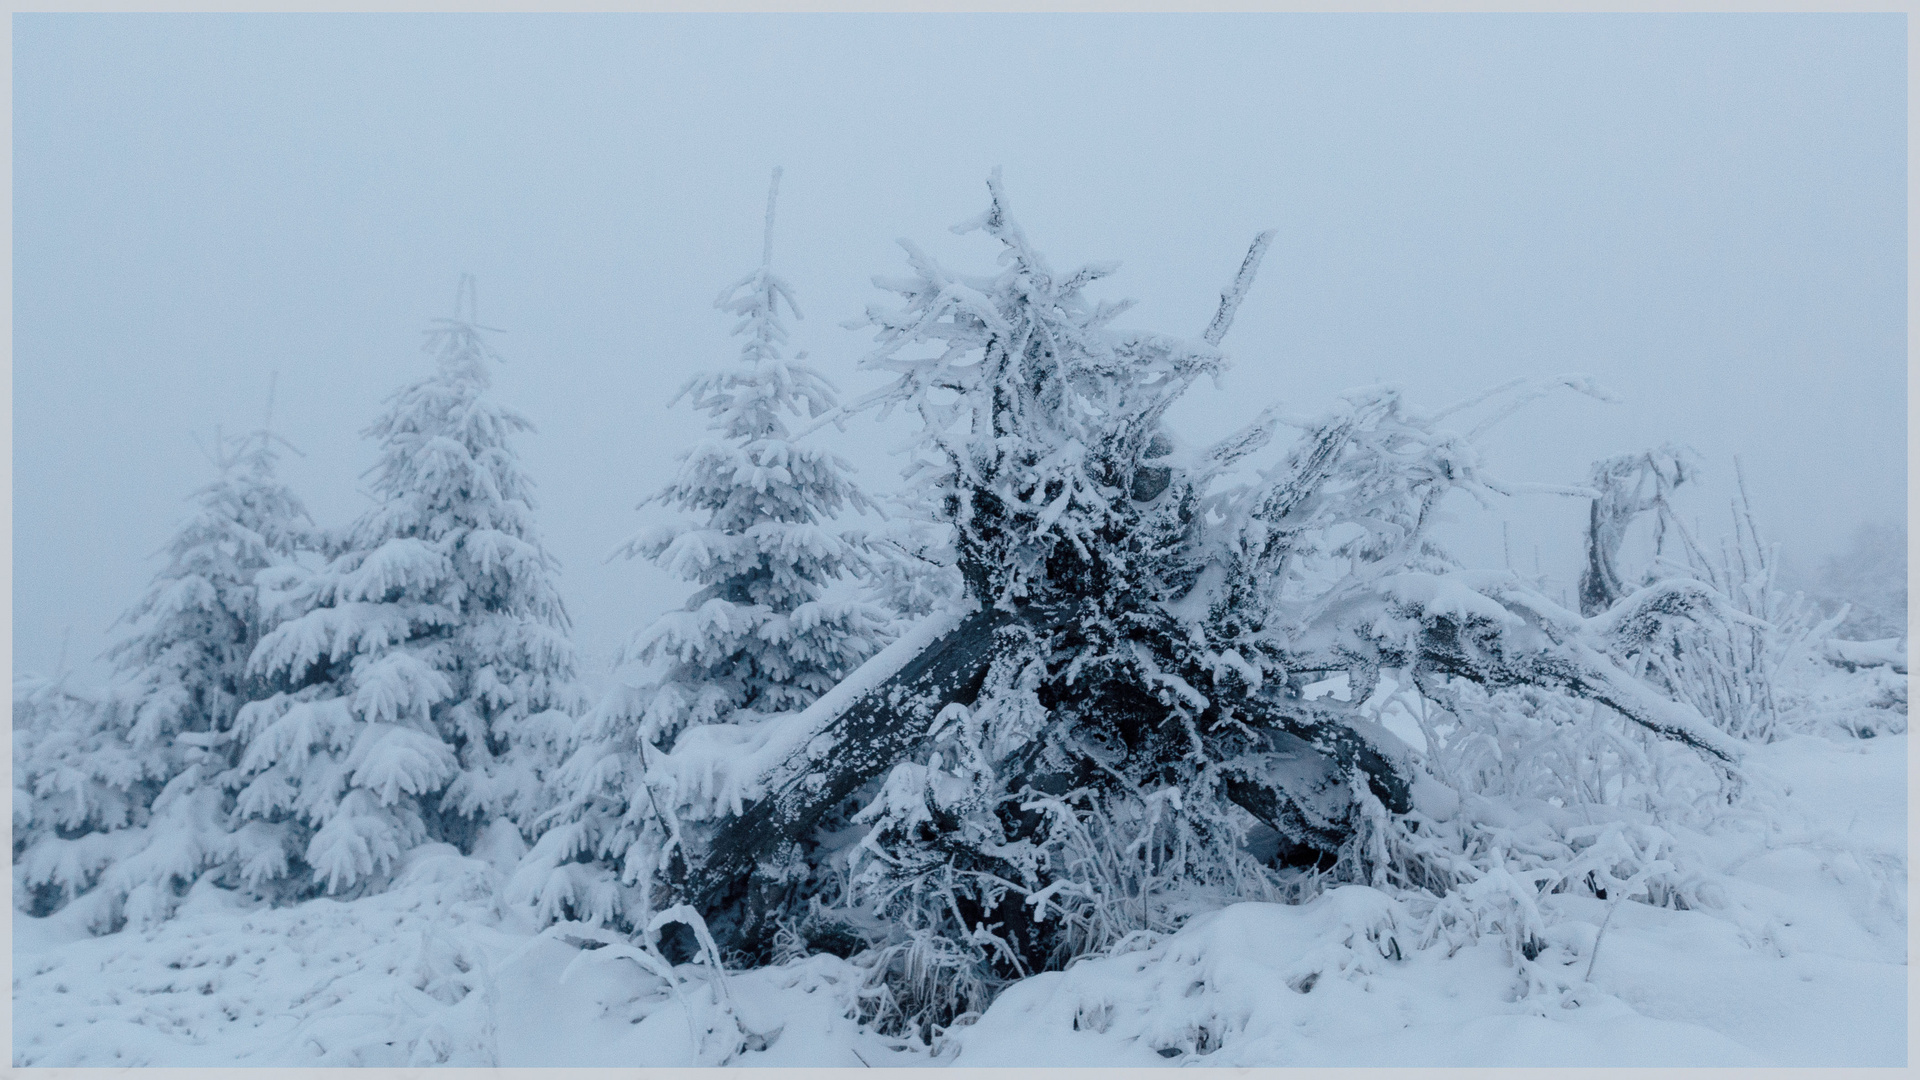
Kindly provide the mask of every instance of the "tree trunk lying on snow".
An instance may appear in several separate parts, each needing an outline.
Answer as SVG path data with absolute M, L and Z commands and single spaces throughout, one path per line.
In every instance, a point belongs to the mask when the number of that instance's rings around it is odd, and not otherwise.
M 990 608 L 972 614 L 878 686 L 857 698 L 777 771 L 787 778 L 770 794 L 750 804 L 717 828 L 704 858 L 687 876 L 686 899 L 703 912 L 712 912 L 744 894 L 754 872 L 774 863 L 787 846 L 807 840 L 828 815 L 863 785 L 909 757 L 946 705 L 972 703 L 996 655 L 1028 635 L 1046 635 L 1075 617 L 1068 612 L 1024 616 Z M 1358 720 L 1331 707 L 1272 694 L 1249 696 L 1234 703 L 1243 723 L 1267 735 L 1270 748 L 1292 748 L 1323 756 L 1342 777 L 1357 768 L 1386 807 L 1400 813 L 1409 808 L 1409 765 L 1387 739 L 1369 738 L 1354 727 Z M 1228 790 L 1253 815 L 1298 839 L 1313 839 L 1330 851 L 1342 836 L 1324 826 L 1304 831 L 1286 793 L 1251 776 L 1236 776 Z M 1095 688 L 1074 695 L 1116 713 L 1137 712 L 1134 727 L 1151 728 L 1165 718 L 1164 708 L 1149 700 L 1132 709 L 1113 708 Z
M 1822 643 L 1820 654 L 1828 663 L 1852 673 L 1860 668 L 1884 666 L 1899 674 L 1908 673 L 1904 638 L 1891 638 L 1869 641 L 1854 641 L 1834 638 Z
M 1522 652 L 1504 648 L 1500 636 L 1482 625 L 1441 618 L 1428 622 L 1420 639 L 1421 667 L 1442 675 L 1462 677 L 1490 688 L 1534 686 L 1559 690 L 1574 697 L 1601 702 L 1641 726 L 1732 765 L 1741 758 L 1738 742 L 1713 727 L 1694 710 L 1664 697 L 1618 667 L 1608 657 L 1577 639 L 1549 643 L 1542 648 Z
M 751 875 L 788 845 L 808 838 L 825 817 L 864 783 L 886 772 L 907 756 L 946 705 L 973 701 L 996 651 L 999 632 L 1018 623 L 1017 617 L 994 608 L 969 614 L 957 627 L 940 637 L 886 681 L 855 700 L 779 770 L 788 777 L 774 792 L 752 803 L 719 827 L 702 863 L 689 874 L 688 900 L 705 914 L 743 893 Z
M 971 613 L 884 681 L 853 700 L 778 768 L 774 790 L 719 825 L 700 863 L 688 869 L 684 897 L 704 914 L 714 914 L 750 895 L 756 875 L 773 878 L 793 845 L 804 843 L 857 789 L 913 756 L 944 707 L 974 702 L 996 657 L 1039 638 L 1072 637 L 1082 614 L 1076 609 L 1006 611 L 989 608 Z M 1227 796 L 1302 851 L 1333 853 L 1350 833 L 1343 794 L 1318 807 L 1299 781 L 1304 774 L 1320 778 L 1305 788 L 1339 786 L 1357 771 L 1389 812 L 1411 810 L 1414 768 L 1403 746 L 1349 703 L 1304 700 L 1272 686 L 1238 694 L 1216 686 L 1215 700 L 1195 719 L 1201 730 L 1212 730 L 1225 705 L 1256 736 L 1255 752 L 1225 766 Z M 1428 618 L 1414 656 L 1381 657 L 1382 661 L 1497 687 L 1535 684 L 1607 704 L 1638 724 L 1731 763 L 1739 749 L 1685 708 L 1656 695 L 1577 637 L 1518 649 L 1497 627 L 1477 621 Z M 1049 709 L 1102 716 L 1134 747 L 1169 737 L 1168 708 L 1124 679 L 1088 682 L 1084 675 L 1072 688 L 1053 686 L 1042 694 Z M 1086 778 L 1028 773 L 1011 782 L 1061 794 Z

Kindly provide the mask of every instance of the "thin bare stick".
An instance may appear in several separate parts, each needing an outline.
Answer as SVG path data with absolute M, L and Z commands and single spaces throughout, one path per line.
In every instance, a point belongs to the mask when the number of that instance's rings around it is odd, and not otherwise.
M 1277 229 L 1268 229 L 1258 234 L 1254 239 L 1232 284 L 1222 292 L 1220 306 L 1202 337 L 1210 345 L 1217 346 L 1228 331 L 1240 305 L 1252 283 L 1266 251 L 1276 233 Z
M 772 177 L 768 196 L 763 239 L 763 268 L 771 266 L 771 255 L 776 202 L 778 189 L 783 170 L 781 166 L 775 166 L 772 171 Z
M 1608 908 L 1596 938 L 1583 981 L 1590 982 L 1594 965 L 1596 961 L 1600 946 L 1612 915 L 1619 902 L 1617 898 Z

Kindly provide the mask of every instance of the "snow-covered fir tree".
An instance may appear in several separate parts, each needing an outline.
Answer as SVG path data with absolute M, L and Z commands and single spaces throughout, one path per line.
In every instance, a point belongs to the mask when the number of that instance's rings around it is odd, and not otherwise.
M 244 740 L 238 808 L 250 828 L 272 837 L 271 853 L 248 867 L 255 880 L 283 879 L 293 892 L 374 888 L 406 850 L 432 839 L 471 849 L 490 822 L 528 823 L 537 809 L 543 771 L 570 722 L 578 691 L 568 618 L 555 586 L 556 560 L 544 549 L 535 525 L 532 484 L 512 447 L 513 436 L 533 429 L 527 418 L 486 398 L 494 355 L 475 320 L 473 280 L 463 277 L 454 317 L 438 321 L 426 343 L 436 362 L 433 373 L 399 390 L 366 434 L 380 444 L 371 487 L 375 504 L 334 540 L 325 568 L 279 575 L 275 600 L 286 618 L 264 637 L 251 662 L 254 672 L 277 681 L 279 693 L 244 710 L 237 725 Z M 491 833 L 517 844 L 507 829 Z
M 836 404 L 833 388 L 800 354 L 789 361 L 782 350 L 788 338 L 780 308 L 800 318 L 790 285 L 770 269 L 775 175 L 761 266 L 723 292 L 715 306 L 738 319 L 733 333 L 743 339 L 737 364 L 692 379 L 678 394 L 710 417 L 710 436 L 684 453 L 676 479 L 648 500 L 698 517 L 645 530 L 618 549 L 623 556 L 647 558 L 701 587 L 681 609 L 658 619 L 632 639 L 621 660 L 642 670 L 664 665 L 661 675 L 617 687 L 610 714 L 640 721 L 649 740 L 667 747 L 687 726 L 727 721 L 735 712 L 776 713 L 804 707 L 874 650 L 884 613 L 856 599 L 830 598 L 827 589 L 863 563 L 867 551 L 856 533 L 835 533 L 828 528 L 839 513 L 869 506 L 842 457 L 797 439 L 788 422 L 816 418 Z
M 124 737 L 123 704 L 111 690 L 78 685 L 64 670 L 49 678 L 27 673 L 15 675 L 12 700 L 14 901 L 18 909 L 36 916 L 52 913 L 83 893 L 100 898 L 89 920 L 96 931 L 112 930 L 118 921 L 112 902 L 93 890 L 103 870 L 132 849 L 165 773 L 138 755 Z
M 255 579 L 262 571 L 290 566 L 315 538 L 302 502 L 275 477 L 278 439 L 266 427 L 240 439 L 216 436 L 213 456 L 221 475 L 194 495 L 195 511 L 168 542 L 166 566 L 121 621 L 126 631 L 110 651 L 116 678 L 104 691 L 75 690 L 64 680 L 22 680 L 16 687 L 15 896 L 42 913 L 84 892 L 95 907 L 88 917 L 98 929 L 116 925 L 124 916 L 142 924 L 165 916 L 185 889 L 203 877 L 228 885 L 249 856 L 252 836 L 233 833 L 230 794 L 222 787 L 235 758 L 232 725 L 241 706 L 264 695 L 261 682 L 247 671 L 248 658 L 265 629 Z
M 963 601 L 964 587 L 952 542 L 952 528 L 939 522 L 937 509 L 927 506 L 926 492 L 910 488 L 889 498 L 889 521 L 870 537 L 875 557 L 868 572 L 867 587 L 879 607 L 895 615 L 900 630 L 935 611 L 951 608 Z
M 798 354 L 789 359 L 783 310 L 799 319 L 791 285 L 771 270 L 772 233 L 779 175 L 776 168 L 769 195 L 761 264 L 722 293 L 715 306 L 737 319 L 733 334 L 742 340 L 737 362 L 692 379 L 672 400 L 686 399 L 710 417 L 710 435 L 683 453 L 675 479 L 644 502 L 681 511 L 692 519 L 650 528 L 618 548 L 615 555 L 646 558 L 699 587 L 680 609 L 666 613 L 632 637 L 616 662 L 615 685 L 582 726 L 582 743 L 560 779 L 568 801 L 561 824 L 545 834 L 529 867 L 543 915 L 619 922 L 649 907 L 646 890 L 677 834 L 678 792 L 648 788 L 648 755 L 673 748 L 691 730 L 726 724 L 722 738 L 737 736 L 759 718 L 804 708 L 887 641 L 894 614 L 862 595 L 849 577 L 881 558 L 860 531 L 832 529 L 836 516 L 869 507 L 842 457 L 800 439 L 793 425 L 817 418 L 837 404 L 832 386 Z

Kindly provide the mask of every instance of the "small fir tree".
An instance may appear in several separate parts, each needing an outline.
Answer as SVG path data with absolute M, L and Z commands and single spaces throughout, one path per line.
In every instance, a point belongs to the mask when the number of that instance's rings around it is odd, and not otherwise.
M 646 889 L 677 833 L 675 790 L 650 791 L 645 770 L 650 749 L 669 750 L 692 729 L 728 726 L 717 738 L 736 737 L 757 719 L 806 707 L 884 643 L 895 621 L 885 609 L 858 596 L 847 578 L 876 559 L 862 533 L 830 531 L 830 522 L 845 510 L 869 508 L 842 457 L 799 440 L 790 423 L 818 418 L 836 405 L 833 388 L 817 371 L 783 352 L 788 339 L 781 308 L 799 319 L 791 286 L 771 269 L 772 226 L 780 172 L 776 168 L 769 196 L 761 265 L 726 289 L 715 305 L 738 319 L 733 333 L 742 340 L 737 364 L 692 379 L 669 404 L 686 398 L 710 417 L 711 436 L 683 453 L 676 479 L 640 505 L 661 504 L 693 515 L 697 520 L 649 528 L 616 550 L 616 555 L 647 558 L 700 587 L 681 608 L 660 617 L 633 637 L 618 658 L 614 687 L 582 727 L 580 748 L 566 767 L 561 786 L 569 795 L 560 826 L 547 834 L 529 868 L 543 915 L 618 922 L 648 908 Z
M 398 391 L 368 433 L 381 447 L 372 475 L 375 504 L 338 538 L 325 569 L 276 579 L 287 620 L 267 635 L 253 657 L 253 670 L 280 683 L 280 693 L 243 711 L 239 726 L 245 741 L 238 809 L 254 826 L 275 836 L 276 860 L 255 865 L 256 875 L 287 879 L 296 891 L 367 889 L 376 885 L 407 849 L 435 839 L 470 850 L 489 821 L 529 822 L 536 811 L 543 764 L 555 748 L 577 694 L 568 619 L 555 587 L 556 561 L 543 547 L 534 524 L 532 485 L 510 444 L 513 436 L 533 429 L 526 417 L 485 399 L 494 355 L 475 320 L 472 279 L 463 277 L 454 316 L 429 331 L 427 348 L 437 359 L 434 373 Z
M 166 547 L 168 562 L 141 599 L 120 620 L 126 631 L 110 651 L 117 677 L 106 691 L 80 691 L 57 680 L 22 679 L 16 686 L 15 707 L 22 736 L 16 747 L 16 841 L 16 894 L 38 915 L 92 889 L 92 924 L 107 929 L 125 917 L 144 923 L 166 916 L 185 889 L 204 876 L 230 885 L 250 852 L 247 837 L 233 833 L 225 775 L 234 763 L 233 722 L 242 705 L 263 695 L 263 686 L 247 670 L 248 657 L 265 630 L 255 580 L 263 571 L 290 566 L 315 538 L 301 501 L 275 477 L 278 444 L 268 425 L 244 438 L 216 437 L 213 455 L 221 476 L 194 495 L 196 509 Z

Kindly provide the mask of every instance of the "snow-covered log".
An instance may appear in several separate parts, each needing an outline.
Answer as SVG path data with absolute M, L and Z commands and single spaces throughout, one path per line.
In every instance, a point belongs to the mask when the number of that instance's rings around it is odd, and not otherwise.
M 1460 573 L 1429 582 L 1426 575 L 1411 575 L 1388 591 L 1398 599 L 1401 613 L 1420 622 L 1418 664 L 1438 674 L 1463 677 L 1490 688 L 1529 686 L 1549 688 L 1608 705 L 1643 727 L 1706 753 L 1729 765 L 1740 761 L 1740 743 L 1714 727 L 1695 708 L 1666 697 L 1620 667 L 1607 654 L 1606 645 L 1654 617 L 1685 619 L 1714 606 L 1713 594 L 1693 582 L 1672 582 L 1646 588 L 1616 603 L 1613 610 L 1585 620 L 1501 575 Z M 1479 603 L 1446 602 L 1446 586 Z M 1467 589 L 1467 582 L 1479 584 L 1484 592 Z
M 808 840 L 816 827 L 857 789 L 913 755 L 947 705 L 971 705 L 994 659 L 1023 641 L 1070 639 L 1087 612 L 986 609 L 943 621 L 937 617 L 868 662 L 816 705 L 780 723 L 786 732 L 756 749 L 745 766 L 765 778 L 738 777 L 728 787 L 766 792 L 721 824 L 704 858 L 689 874 L 686 892 L 697 906 L 709 911 L 744 892 L 753 873 L 778 864 L 783 850 Z M 1216 692 L 1195 721 L 1204 730 L 1219 726 L 1230 708 L 1234 724 L 1247 730 L 1251 752 L 1306 758 L 1342 783 L 1357 772 L 1390 811 L 1409 810 L 1413 765 L 1397 739 L 1348 707 L 1289 696 L 1281 686 L 1250 693 Z M 1294 790 L 1240 764 L 1229 771 L 1228 796 L 1262 821 L 1324 852 L 1334 852 L 1345 837 L 1344 820 L 1301 813 Z M 1120 682 L 1084 686 L 1074 693 L 1083 709 L 1096 709 L 1130 741 L 1142 741 L 1169 719 L 1166 706 Z M 1058 779 L 1032 769 L 1009 777 L 1008 789 L 1046 788 Z M 1065 700 L 1056 706 L 1065 714 L 1077 711 Z
M 1853 641 L 1834 638 L 1826 640 L 1821 647 L 1821 655 L 1828 663 L 1852 672 L 1864 667 L 1887 667 L 1899 674 L 1908 674 L 1905 638 L 1892 638 L 1870 641 Z
M 768 774 L 776 779 L 770 791 L 721 824 L 699 866 L 690 873 L 686 893 L 696 907 L 708 912 L 743 892 L 754 872 L 771 864 L 786 848 L 809 837 L 819 822 L 860 786 L 889 770 L 923 739 L 936 716 L 950 704 L 972 702 L 993 656 L 999 631 L 1017 622 L 1011 614 L 992 608 L 973 611 L 916 652 L 893 648 L 884 650 L 796 719 L 797 730 L 811 733 L 804 743 L 793 745 Z M 906 637 L 895 645 L 920 644 Z

